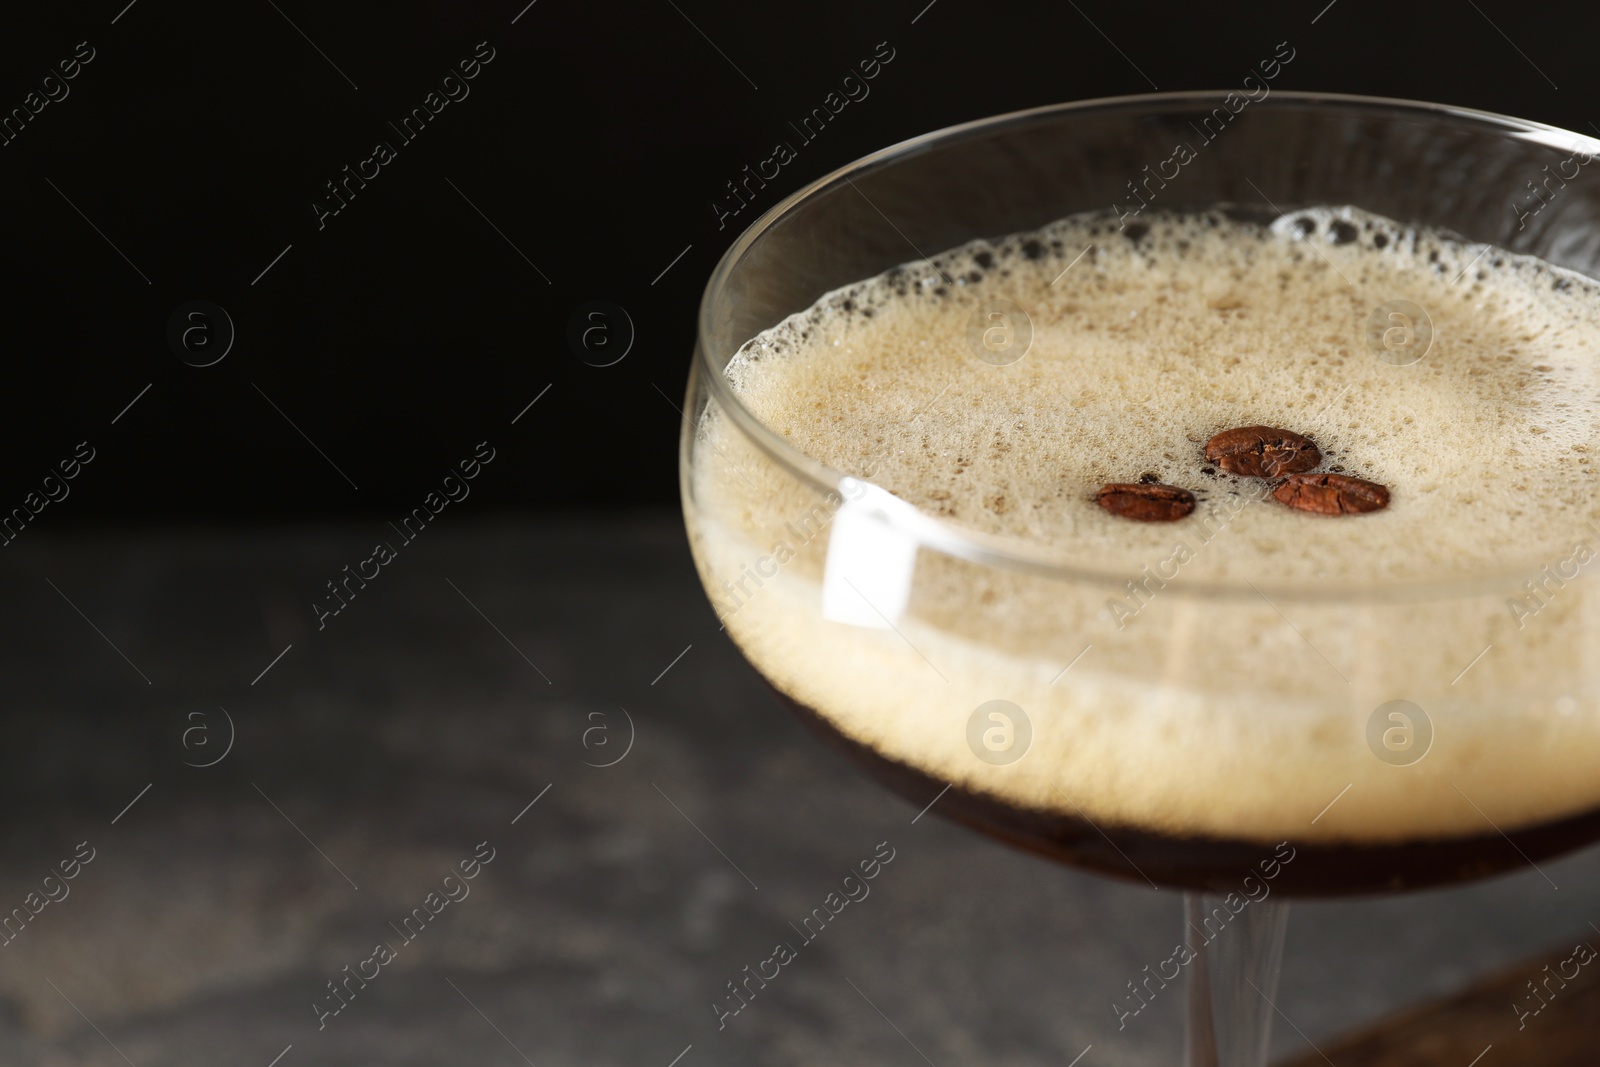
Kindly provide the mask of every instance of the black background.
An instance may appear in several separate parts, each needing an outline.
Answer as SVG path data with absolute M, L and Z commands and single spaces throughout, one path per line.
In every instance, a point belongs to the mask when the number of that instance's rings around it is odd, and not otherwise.
M 964 0 L 756 5 L 709 0 L 653 0 L 617 5 L 556 0 L 328 6 L 285 0 L 220 5 L 176 0 L 100 0 L 9 17 L 0 45 L 0 112 L 19 106 L 38 80 L 86 40 L 97 56 L 0 154 L 7 336 L 0 511 L 10 511 L 83 439 L 98 452 L 64 500 L 37 517 L 55 528 L 128 522 L 276 521 L 344 514 L 391 516 L 409 510 L 485 438 L 502 458 L 472 485 L 478 509 L 627 508 L 674 503 L 678 416 L 701 287 L 719 255 L 743 227 L 792 190 L 865 153 L 936 128 L 1000 112 L 1074 99 L 1163 90 L 1232 88 L 1284 40 L 1297 52 L 1273 88 L 1390 95 L 1468 105 L 1591 132 L 1593 47 L 1600 15 L 1491 0 L 1411 5 L 1351 0 L 1242 5 L 1010 4 Z M 721 229 L 712 205 L 745 164 L 754 165 L 883 41 L 895 52 L 861 101 L 849 105 L 747 209 Z M 168 316 L 194 298 L 223 305 L 238 330 L 231 353 L 212 367 L 186 366 L 166 344 Z M 626 359 L 603 369 L 581 363 L 565 339 L 573 310 L 596 298 L 625 307 L 638 335 Z M 409 111 L 483 40 L 496 56 L 413 143 L 401 146 L 385 124 Z M 319 230 L 311 202 L 381 139 L 397 144 L 398 158 Z

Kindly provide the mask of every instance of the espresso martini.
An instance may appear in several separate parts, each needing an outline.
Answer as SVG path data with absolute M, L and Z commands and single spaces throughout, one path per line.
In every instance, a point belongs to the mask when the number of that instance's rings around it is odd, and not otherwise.
M 1585 675 L 1600 623 L 1585 567 L 1599 546 L 1600 287 L 1546 263 L 1339 206 L 1259 221 L 1224 211 L 1148 218 L 1070 217 L 1031 233 L 975 242 L 834 291 L 743 345 L 724 373 L 739 402 L 766 429 L 816 465 L 809 477 L 713 404 L 696 417 L 685 511 L 700 574 L 734 642 L 806 721 L 920 806 L 949 786 L 935 809 L 1037 851 L 1113 873 L 1194 888 L 1227 886 L 1286 841 L 1296 850 L 1279 884 L 1293 892 L 1351 892 L 1429 885 L 1503 870 L 1600 837 L 1600 698 Z M 935 546 L 885 551 L 883 568 L 907 567 L 903 589 L 846 581 L 864 603 L 840 616 L 842 561 L 863 559 L 851 497 L 814 476 L 819 469 L 851 476 L 972 538 L 1041 565 L 997 566 Z M 1255 436 L 1283 433 L 1297 466 L 1262 468 Z

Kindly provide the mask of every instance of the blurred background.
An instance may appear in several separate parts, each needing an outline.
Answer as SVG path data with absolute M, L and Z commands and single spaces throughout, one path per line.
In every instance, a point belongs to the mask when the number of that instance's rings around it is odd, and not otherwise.
M 1110 1003 L 1177 938 L 1176 896 L 1053 867 L 920 813 L 861 779 L 788 720 L 726 639 L 700 593 L 675 515 L 677 436 L 699 292 L 726 245 L 783 196 L 861 155 L 936 128 L 1038 104 L 1160 90 L 1231 88 L 1284 41 L 1295 53 L 1272 88 L 1419 97 L 1600 133 L 1588 85 L 1600 12 L 1479 0 L 1401 5 L 1354 0 L 1218 5 L 890 3 L 756 6 L 701 0 L 585 5 L 559 0 L 327 7 L 296 0 L 114 0 L 11 11 L 0 41 L 0 169 L 8 355 L 0 515 L 26 504 L 32 517 L 0 554 L 5 743 L 0 748 L 0 909 L 26 909 L 0 937 L 0 1062 L 29 1064 L 535 1064 L 880 1063 L 1176 1063 L 1182 994 L 1174 987 L 1123 1031 Z M 1480 1012 L 1510 1025 L 1522 984 L 1599 920 L 1600 854 L 1466 888 L 1389 900 L 1308 904 L 1292 916 L 1275 1053 L 1322 1063 L 1343 1034 L 1501 974 L 1508 983 Z M 897 851 L 866 901 L 725 1027 L 709 1006 L 881 842 Z M 469 490 L 335 617 L 311 608 L 464 459 L 483 463 Z M 398 929 L 483 843 L 495 857 L 419 935 Z M 811 140 L 794 128 L 872 58 L 880 72 Z M 1443 1036 L 1494 1062 L 1524 1062 L 1537 1037 Z M 377 979 L 329 992 L 386 939 L 400 947 Z M 796 150 L 777 177 L 734 190 L 780 141 Z M 44 876 L 89 852 L 66 897 L 40 901 Z M 76 456 L 69 494 L 39 505 L 45 477 Z M 1592 1017 L 1575 989 L 1540 1020 Z
M 13 13 L 0 44 L 8 111 L 84 40 L 95 58 L 0 151 L 8 277 L 0 296 L 13 343 L 1 500 L 18 499 L 86 437 L 99 451 L 92 474 L 47 524 L 251 521 L 402 513 L 476 442 L 492 435 L 514 470 L 473 485 L 477 512 L 672 507 L 676 496 L 674 440 L 698 297 L 716 258 L 743 228 L 789 193 L 865 153 L 946 125 L 1053 102 L 1162 90 L 1231 88 L 1285 40 L 1296 55 L 1272 87 L 1419 98 L 1497 111 L 1591 133 L 1599 117 L 1584 89 L 1599 11 L 1520 7 L 1498 0 L 1378 5 L 1362 0 L 1221 5 L 815 3 L 756 9 L 709 0 L 586 6 L 556 1 L 324 7 L 260 0 L 229 8 L 172 0 L 51 5 Z M 236 335 L 226 359 L 202 369 L 180 363 L 166 337 L 173 311 L 197 299 L 225 308 Z M 585 366 L 568 341 L 569 319 L 592 299 L 622 307 L 636 337 L 625 359 L 608 368 Z M 494 57 L 409 143 L 393 130 L 482 41 Z M 793 129 L 882 44 L 894 59 L 809 143 Z M 744 180 L 783 141 L 797 155 L 735 215 L 727 183 Z M 326 186 L 360 170 L 380 140 L 396 153 L 337 210 Z M 508 430 L 510 418 L 549 385 L 539 407 Z M 149 392 L 113 426 L 110 422 L 148 384 Z

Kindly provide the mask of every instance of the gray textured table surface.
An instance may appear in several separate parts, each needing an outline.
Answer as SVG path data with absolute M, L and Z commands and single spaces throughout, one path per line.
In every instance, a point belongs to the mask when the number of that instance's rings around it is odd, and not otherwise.
M 1177 1063 L 1182 997 L 1172 987 L 1119 1033 L 1111 1003 L 1143 966 L 1168 956 L 1180 921 L 1177 897 L 1064 869 L 983 839 L 884 793 L 816 743 L 784 713 L 722 634 L 698 588 L 676 518 L 653 515 L 607 521 L 440 523 L 410 546 L 319 632 L 308 604 L 387 532 L 382 523 L 259 531 L 105 533 L 53 539 L 31 530 L 0 557 L 5 704 L 1 907 L 32 915 L 0 950 L 0 1063 L 36 1065 L 320 1065 L 438 1065 L 1067 1064 L 1092 1044 L 1080 1067 Z M 1274 1048 L 1285 1054 L 1530 953 L 1563 945 L 1600 914 L 1600 853 L 1587 851 L 1536 871 L 1444 893 L 1294 907 L 1278 1005 L 1304 1036 L 1279 1023 Z M 710 1007 L 747 965 L 758 965 L 882 841 L 895 859 L 721 1031 Z M 377 974 L 334 1016 L 327 984 L 349 967 Z M 483 841 L 494 855 L 470 882 L 445 877 Z M 70 882 L 42 880 L 83 843 L 94 852 Z M 395 927 L 430 895 L 438 914 L 404 941 Z M 394 946 L 391 962 L 367 963 L 379 941 Z

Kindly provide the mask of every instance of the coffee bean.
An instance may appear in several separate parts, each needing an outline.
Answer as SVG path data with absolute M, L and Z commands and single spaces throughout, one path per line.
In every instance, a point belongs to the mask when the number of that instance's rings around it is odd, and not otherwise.
M 1224 431 L 1212 437 L 1205 445 L 1205 458 L 1232 473 L 1255 477 L 1274 478 L 1309 470 L 1321 462 L 1321 454 L 1316 445 L 1306 437 L 1286 430 L 1263 426 L 1247 426 Z
M 1183 518 L 1194 510 L 1196 503 L 1193 493 L 1179 487 L 1158 483 L 1108 483 L 1099 490 L 1096 500 L 1100 506 L 1115 515 L 1141 522 L 1168 522 Z
M 1381 484 L 1333 473 L 1300 473 L 1290 477 L 1274 491 L 1273 497 L 1287 506 L 1316 514 L 1335 515 L 1371 512 L 1387 507 L 1390 497 L 1388 489 Z

